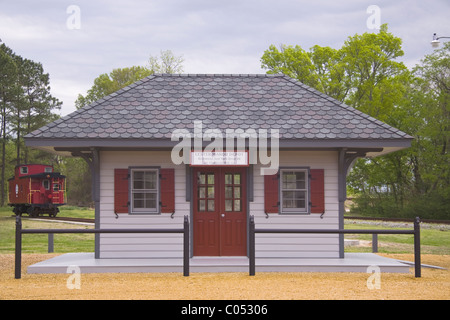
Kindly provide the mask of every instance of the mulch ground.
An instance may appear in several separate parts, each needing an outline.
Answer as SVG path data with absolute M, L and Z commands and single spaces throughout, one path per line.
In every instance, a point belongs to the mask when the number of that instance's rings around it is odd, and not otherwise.
M 26 266 L 47 259 L 57 254 L 22 254 L 22 279 L 14 279 L 14 254 L 0 254 L 0 300 L 35 300 L 42 299 L 49 300 L 96 299 L 109 300 L 113 299 L 186 300 L 300 300 L 304 299 L 311 300 L 385 299 L 390 300 L 450 300 L 450 255 L 422 255 L 422 263 L 448 268 L 445 270 L 422 268 L 422 278 L 415 278 L 412 267 L 410 274 L 396 274 L 382 273 L 380 277 L 380 287 L 371 289 L 367 285 L 370 273 L 258 273 L 252 278 L 246 273 L 193 273 L 188 277 L 183 277 L 181 273 L 127 273 L 81 274 L 80 289 L 69 289 L 68 282 L 71 274 L 26 274 Z M 413 262 L 413 255 L 403 254 L 384 254 L 386 256 Z

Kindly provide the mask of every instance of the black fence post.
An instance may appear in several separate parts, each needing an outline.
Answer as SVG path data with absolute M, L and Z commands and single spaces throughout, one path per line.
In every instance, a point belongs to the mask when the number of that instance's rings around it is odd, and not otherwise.
M 249 231 L 249 275 L 254 277 L 255 273 L 255 227 L 254 216 L 250 216 Z
M 374 233 L 372 235 L 372 251 L 373 253 L 377 253 L 378 251 L 378 234 Z
M 16 215 L 16 221 L 15 242 L 15 279 L 21 279 L 21 264 L 22 244 L 22 224 L 20 215 Z
M 48 253 L 53 253 L 54 251 L 54 234 L 52 233 L 48 233 Z
M 184 216 L 184 222 L 183 243 L 183 275 L 185 276 L 189 276 L 189 248 L 189 223 L 188 216 Z
M 418 217 L 417 216 L 414 222 L 414 257 L 415 273 L 415 277 L 421 277 L 421 259 L 420 238 L 420 218 Z

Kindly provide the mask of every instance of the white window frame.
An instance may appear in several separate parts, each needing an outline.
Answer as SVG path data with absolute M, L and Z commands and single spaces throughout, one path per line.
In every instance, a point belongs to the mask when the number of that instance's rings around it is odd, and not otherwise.
M 50 190 L 50 186 L 51 186 L 50 180 L 46 179 L 42 181 L 42 186 L 43 186 L 45 190 Z
M 159 172 L 159 168 L 149 167 L 129 167 L 130 180 L 129 187 L 130 211 L 131 214 L 156 214 L 160 212 L 160 185 Z M 154 172 L 156 176 L 155 175 L 156 181 L 156 189 L 134 189 L 134 172 Z M 134 208 L 135 193 L 146 193 L 155 194 L 155 208 Z
M 23 166 L 21 167 L 20 168 L 20 173 L 23 174 L 28 174 L 28 168 L 27 166 Z
M 310 209 L 310 178 L 309 168 L 301 168 L 295 167 L 297 168 L 280 168 L 279 175 L 280 173 L 279 180 L 279 186 L 280 214 L 308 214 Z M 296 191 L 305 192 L 305 208 L 284 208 L 283 191 Z M 303 172 L 305 176 L 305 185 L 303 189 L 296 188 L 294 189 L 285 189 L 283 181 L 283 172 Z

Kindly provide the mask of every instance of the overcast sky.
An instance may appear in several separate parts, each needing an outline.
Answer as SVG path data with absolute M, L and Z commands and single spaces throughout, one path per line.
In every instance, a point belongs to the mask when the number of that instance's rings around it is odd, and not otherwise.
M 259 0 L 159 0 L 137 1 L 56 0 L 22 1 L 0 0 L 0 39 L 21 56 L 43 64 L 45 72 L 50 74 L 52 94 L 64 103 L 61 114 L 65 115 L 75 110 L 74 103 L 79 93 L 85 94 L 97 76 L 116 68 L 147 64 L 149 56 L 159 56 L 161 50 L 169 49 L 176 55 L 182 55 L 184 59 L 184 73 L 266 73 L 259 64 L 262 53 L 272 44 L 298 45 L 307 50 L 315 44 L 340 48 L 348 37 L 366 32 L 376 32 L 377 16 L 381 24 L 388 23 L 389 31 L 402 39 L 405 56 L 401 59 L 408 67 L 412 67 L 433 50 L 430 45 L 433 33 L 443 36 L 450 36 L 450 0 L 427 0 L 372 1 L 356 0 L 343 1 Z M 379 11 L 367 10 L 372 5 L 378 6 Z

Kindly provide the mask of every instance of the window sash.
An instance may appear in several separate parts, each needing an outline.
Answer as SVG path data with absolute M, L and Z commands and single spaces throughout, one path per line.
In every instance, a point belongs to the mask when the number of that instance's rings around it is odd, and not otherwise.
M 145 169 L 141 168 L 139 169 L 131 169 L 130 174 L 131 179 L 130 184 L 130 198 L 131 213 L 159 213 L 159 175 L 158 169 Z
M 309 207 L 309 178 L 308 169 L 280 169 L 280 213 L 308 213 Z

